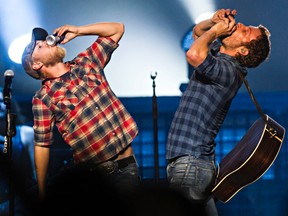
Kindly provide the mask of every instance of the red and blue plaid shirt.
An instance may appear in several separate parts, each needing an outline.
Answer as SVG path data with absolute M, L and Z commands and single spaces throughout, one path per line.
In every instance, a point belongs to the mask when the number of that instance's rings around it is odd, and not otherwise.
M 136 136 L 138 132 L 138 128 L 135 122 L 124 106 L 111 89 L 105 77 L 103 69 L 109 61 L 113 51 L 119 46 L 111 38 L 99 37 L 92 45 L 70 62 L 65 63 L 69 65 L 70 70 L 62 76 L 58 78 L 48 79 L 42 82 L 42 87 L 34 96 L 32 102 L 33 106 L 35 141 L 35 145 L 42 146 L 48 146 L 52 144 L 53 138 L 53 128 L 56 123 L 58 129 L 64 140 L 72 149 L 75 163 L 88 161 L 90 162 L 99 163 L 109 159 L 114 156 L 130 144 Z

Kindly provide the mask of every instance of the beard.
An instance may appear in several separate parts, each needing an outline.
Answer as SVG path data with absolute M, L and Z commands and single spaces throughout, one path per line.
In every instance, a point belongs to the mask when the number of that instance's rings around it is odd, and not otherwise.
M 51 66 L 55 65 L 60 62 L 63 62 L 64 57 L 65 59 L 66 53 L 66 49 L 62 47 L 58 46 L 57 45 L 55 53 L 53 55 L 45 56 L 47 57 L 43 60 L 43 64 L 46 66 Z

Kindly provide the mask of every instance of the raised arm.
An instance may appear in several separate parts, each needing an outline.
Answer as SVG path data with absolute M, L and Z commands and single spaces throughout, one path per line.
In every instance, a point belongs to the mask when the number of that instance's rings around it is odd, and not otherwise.
M 194 37 L 195 39 L 189 50 L 187 51 L 186 56 L 188 63 L 194 67 L 198 66 L 204 61 L 207 56 L 209 51 L 209 47 L 212 42 L 218 38 L 231 34 L 235 29 L 235 22 L 234 15 L 230 14 L 226 16 L 227 10 L 222 10 L 217 11 L 211 19 L 203 21 L 196 25 L 194 29 Z
M 119 42 L 122 37 L 124 33 L 125 28 L 123 23 L 113 22 L 99 22 L 97 23 L 80 26 L 66 25 L 65 25 L 58 28 L 54 30 L 54 33 L 58 33 L 56 34 L 60 36 L 64 34 L 65 34 L 65 37 L 61 44 L 64 44 L 78 36 L 92 35 L 96 35 L 106 37 L 110 37 L 117 43 Z
M 210 19 L 205 20 L 197 24 L 193 29 L 193 37 L 195 41 L 198 37 L 199 37 L 205 32 L 207 31 L 213 26 L 220 21 L 222 21 L 230 15 L 230 16 L 234 17 L 237 13 L 237 11 L 236 10 L 224 9 L 219 9 L 221 10 L 217 10 Z

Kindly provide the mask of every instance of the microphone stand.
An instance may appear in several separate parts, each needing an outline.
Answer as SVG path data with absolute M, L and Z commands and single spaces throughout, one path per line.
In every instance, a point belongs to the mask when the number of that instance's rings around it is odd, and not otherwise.
M 6 93 L 2 95 L 9 95 L 9 97 L 4 97 L 4 103 L 6 106 L 6 111 L 7 109 L 6 116 L 6 134 L 4 142 L 4 146 L 3 153 L 6 153 L 8 156 L 8 168 L 9 194 L 9 215 L 12 216 L 14 215 L 14 178 L 13 171 L 12 150 L 12 137 L 15 136 L 16 132 L 16 126 L 15 122 L 16 118 L 16 115 L 11 113 L 11 93 L 7 94 L 7 92 L 4 92 Z
M 151 72 L 151 78 L 153 81 L 152 85 L 153 89 L 152 105 L 153 117 L 153 122 L 154 140 L 154 158 L 155 174 L 155 178 L 156 184 L 158 184 L 159 178 L 159 173 L 158 156 L 158 119 L 158 113 L 157 100 L 155 92 L 156 83 L 155 85 L 155 79 L 157 75 L 157 73 L 156 71 L 154 75 L 153 76 Z

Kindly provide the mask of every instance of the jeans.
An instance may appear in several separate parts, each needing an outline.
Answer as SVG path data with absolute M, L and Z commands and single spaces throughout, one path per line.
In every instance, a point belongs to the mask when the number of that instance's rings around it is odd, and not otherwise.
M 216 174 L 216 167 L 213 161 L 207 161 L 190 156 L 182 156 L 167 165 L 167 177 L 169 184 L 169 188 L 175 190 L 179 192 L 194 204 L 198 206 L 199 210 L 203 212 L 201 215 L 217 216 L 218 215 L 216 207 L 214 200 L 210 196 L 211 192 L 211 188 L 214 182 Z
M 138 169 L 137 163 L 130 163 L 129 165 L 124 168 L 118 169 L 117 166 L 113 172 L 108 174 L 107 176 L 110 180 L 111 183 L 121 192 L 134 192 L 140 184 L 140 177 Z
M 132 156 L 116 161 L 107 161 L 101 164 L 85 163 L 80 163 L 76 165 L 68 166 L 68 168 L 64 168 L 64 173 L 70 170 L 79 170 L 86 171 L 92 177 L 95 175 L 100 174 L 104 179 L 103 181 L 109 184 L 119 191 L 122 192 L 134 192 L 140 185 L 141 178 L 140 178 L 137 161 L 134 156 Z M 63 171 L 59 173 L 61 174 L 63 172 Z

